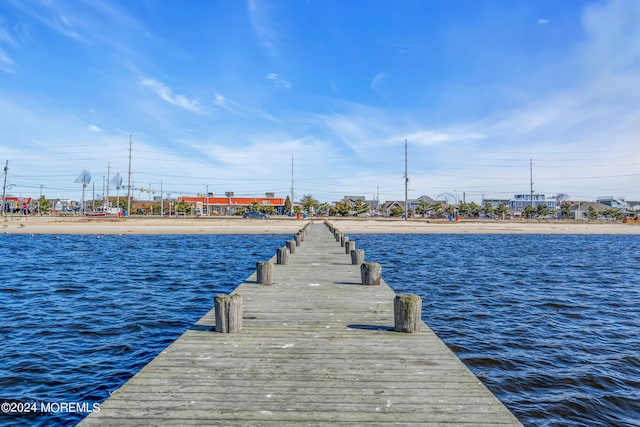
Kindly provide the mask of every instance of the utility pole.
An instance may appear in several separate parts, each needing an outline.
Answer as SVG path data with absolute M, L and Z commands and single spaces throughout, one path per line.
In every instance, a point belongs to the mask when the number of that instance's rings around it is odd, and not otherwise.
M 531 203 L 531 207 L 534 208 L 534 193 L 533 189 L 532 170 L 532 160 L 530 157 L 530 185 Z
M 5 221 L 7 220 L 6 207 L 6 189 L 7 183 L 8 165 L 8 161 L 7 159 L 5 164 L 4 171 L 4 182 L 3 186 L 2 207 L 2 213 L 5 217 Z
M 102 185 L 102 198 L 103 196 L 102 203 L 102 210 L 104 213 L 105 209 L 105 201 L 106 203 L 105 194 L 105 177 L 103 174 Z
M 163 191 L 163 182 L 161 179 L 160 185 L 161 201 L 160 216 L 163 217 L 164 215 Z
M 104 209 L 106 212 L 110 213 L 109 201 L 109 197 L 110 177 L 110 162 L 108 162 L 108 169 L 106 185 L 106 200 L 105 204 Z
M 132 140 L 132 135 L 130 135 L 129 148 L 129 156 L 128 171 L 127 202 L 127 215 L 131 215 L 131 172 Z
M 294 201 L 294 156 L 292 153 L 291 168 L 291 212 L 289 213 L 293 214 L 294 212 L 294 205 L 293 207 Z
M 408 220 L 408 184 L 409 180 L 408 173 L 408 155 L 407 144 L 407 140 L 405 137 L 405 172 L 404 176 L 405 184 L 405 213 L 404 217 L 405 221 Z
M 40 197 L 38 201 L 38 212 L 41 217 L 42 215 L 41 206 L 41 202 L 43 194 L 43 186 L 44 185 L 40 184 Z

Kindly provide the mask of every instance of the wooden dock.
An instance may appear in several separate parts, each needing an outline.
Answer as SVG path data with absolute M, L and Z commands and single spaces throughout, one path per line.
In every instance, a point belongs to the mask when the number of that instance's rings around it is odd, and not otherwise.
M 215 315 L 213 309 L 147 365 L 101 405 L 100 411 L 85 418 L 80 425 L 146 426 L 150 425 L 169 426 L 205 425 L 210 426 L 327 426 L 344 425 L 355 426 L 408 425 L 521 426 L 513 414 L 485 387 L 426 325 L 422 324 L 420 332 L 414 334 L 394 332 L 393 292 L 384 282 L 379 286 L 360 286 L 360 271 L 324 223 L 309 225 L 305 239 L 291 256 L 289 265 L 273 265 L 273 285 L 257 284 L 255 273 L 235 290 L 244 300 L 243 330 L 239 333 L 213 333 Z

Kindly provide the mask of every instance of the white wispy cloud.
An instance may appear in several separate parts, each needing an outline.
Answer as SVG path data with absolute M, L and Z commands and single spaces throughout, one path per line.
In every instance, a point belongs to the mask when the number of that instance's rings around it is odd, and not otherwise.
M 278 33 L 276 30 L 272 20 L 272 11 L 273 3 L 269 1 L 259 0 L 248 0 L 248 9 L 249 21 L 254 32 L 257 37 L 259 42 L 266 50 L 269 55 L 274 56 L 276 53 L 276 43 L 278 39 Z
M 550 23 L 550 21 L 549 20 L 545 18 L 540 18 L 542 19 L 538 19 L 537 23 L 540 25 L 545 25 Z
M 384 82 L 387 76 L 387 74 L 383 72 L 380 72 L 373 78 L 370 84 L 371 88 L 376 92 L 378 92 L 381 86 Z
M 0 70 L 1 70 L 7 73 L 14 73 L 13 68 L 14 62 L 2 48 L 0 48 Z
M 602 73 L 608 75 L 626 73 L 636 73 L 639 67 L 638 59 L 640 55 L 640 28 L 637 24 L 640 20 L 640 2 L 633 0 L 621 0 L 617 1 L 603 2 L 594 4 L 586 8 L 582 20 L 583 27 L 587 38 L 583 52 L 589 72 L 594 73 Z
M 149 39 L 153 37 L 146 27 L 126 11 L 126 8 L 121 8 L 110 2 L 99 0 L 88 2 L 64 2 L 52 1 L 30 2 L 15 0 L 9 0 L 15 8 L 19 9 L 34 20 L 54 32 L 77 42 L 87 45 L 93 45 L 100 44 L 109 46 L 123 52 L 130 53 L 136 44 L 130 41 L 135 38 L 142 38 Z M 117 32 L 113 32 L 113 28 L 118 28 Z M 25 27 L 20 31 L 26 31 Z M 143 55 L 139 51 L 137 55 Z
M 140 80 L 142 85 L 152 90 L 158 97 L 167 102 L 189 111 L 202 114 L 204 111 L 197 99 L 189 99 L 187 96 L 179 94 L 174 94 L 172 89 L 164 84 L 152 78 L 141 78 Z
M 13 67 L 15 63 L 11 58 L 5 49 L 0 46 L 0 70 L 7 73 L 14 73 Z M 17 43 L 13 37 L 9 33 L 4 27 L 0 27 L 0 44 L 8 45 L 12 47 L 16 47 Z
M 217 92 L 214 96 L 214 104 L 220 107 L 224 107 L 225 105 L 226 100 L 224 96 L 218 93 Z
M 434 145 L 443 143 L 458 142 L 465 142 L 481 140 L 485 138 L 485 136 L 479 133 L 462 133 L 455 131 L 444 131 L 423 130 L 407 135 L 406 138 L 413 143 L 423 145 Z
M 12 46 L 17 46 L 17 42 L 15 40 L 9 33 L 5 28 L 0 27 L 0 42 L 8 44 Z
M 87 43 L 90 39 L 78 31 L 71 25 L 82 21 L 69 16 L 74 14 L 63 3 L 51 2 L 32 2 L 12 1 L 13 6 L 20 9 L 25 13 L 51 30 L 57 33 L 75 40 Z
M 241 108 L 234 102 L 230 100 L 223 95 L 219 93 L 214 93 L 214 105 L 224 110 L 236 115 L 241 116 L 245 115 L 241 112 Z
M 87 125 L 87 130 L 91 132 L 95 132 L 97 133 L 102 132 L 102 129 L 95 125 L 89 125 L 88 127 Z
M 272 82 L 275 87 L 280 87 L 288 89 L 290 89 L 292 86 L 291 82 L 283 79 L 277 74 L 275 73 L 269 73 L 264 77 L 268 80 Z

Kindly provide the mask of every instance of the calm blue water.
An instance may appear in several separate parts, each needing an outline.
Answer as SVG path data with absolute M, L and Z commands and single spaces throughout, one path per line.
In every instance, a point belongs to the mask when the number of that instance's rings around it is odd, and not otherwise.
M 416 293 L 423 298 L 423 319 L 513 412 L 527 426 L 640 426 L 640 239 L 636 236 L 524 235 L 352 235 L 358 247 L 365 249 L 366 260 L 380 262 L 384 280 L 398 292 Z
M 381 262 L 385 280 L 398 292 L 418 293 L 424 300 L 423 318 L 440 336 L 527 426 L 639 426 L 640 414 L 640 239 L 635 236 L 613 236 L 351 235 L 359 247 L 365 249 L 367 260 Z M 229 292 L 255 270 L 255 262 L 268 259 L 290 237 L 281 235 L 241 236 L 47 236 L 1 235 L 0 240 L 0 264 L 3 277 L 0 283 L 0 401 L 101 402 L 213 306 L 212 297 L 221 292 Z M 74 425 L 84 414 L 54 413 L 20 416 L 0 415 L 0 425 Z
M 0 401 L 40 402 L 101 402 L 197 320 L 212 308 L 215 295 L 232 290 L 255 270 L 255 262 L 269 259 L 290 236 L 277 235 L 121 236 L 94 236 L 0 235 L 0 364 Z M 0 425 L 48 426 L 53 425 L 74 425 L 87 414 L 71 413 L 53 407 L 49 413 L 21 416 L 0 414 Z

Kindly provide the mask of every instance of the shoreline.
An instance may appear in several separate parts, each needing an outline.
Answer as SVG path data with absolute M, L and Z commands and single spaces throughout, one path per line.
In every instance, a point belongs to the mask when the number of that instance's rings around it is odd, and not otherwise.
M 113 234 L 117 235 L 134 234 L 294 234 L 309 221 L 321 222 L 326 219 L 343 232 L 354 234 L 569 234 L 605 234 L 636 235 L 640 234 L 640 225 L 606 222 L 569 221 L 557 220 L 545 222 L 518 220 L 466 220 L 455 222 L 443 220 L 376 218 L 313 218 L 301 219 L 286 217 L 273 217 L 267 220 L 244 219 L 235 217 L 156 217 L 96 218 L 36 216 L 32 217 L 14 217 L 0 218 L 0 229 L 5 234 Z

